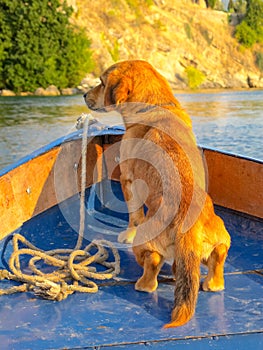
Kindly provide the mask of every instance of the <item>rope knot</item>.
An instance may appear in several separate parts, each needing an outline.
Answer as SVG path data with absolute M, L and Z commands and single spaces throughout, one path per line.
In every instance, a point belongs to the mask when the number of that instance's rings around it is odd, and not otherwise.
M 59 283 L 55 283 L 49 280 L 46 280 L 42 282 L 36 282 L 34 288 L 33 286 L 33 291 L 37 297 L 40 297 L 44 299 L 60 301 L 67 298 L 68 295 L 73 293 L 67 288 L 67 284 L 62 282 L 61 284 Z

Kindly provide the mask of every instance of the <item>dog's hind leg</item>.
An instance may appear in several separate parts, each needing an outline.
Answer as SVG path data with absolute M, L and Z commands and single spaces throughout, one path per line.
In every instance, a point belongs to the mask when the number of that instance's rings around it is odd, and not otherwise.
M 135 253 L 137 262 L 142 266 L 144 270 L 141 278 L 139 278 L 135 285 L 135 289 L 139 291 L 150 292 L 151 292 L 155 291 L 158 285 L 157 277 L 162 266 L 164 262 L 164 258 L 157 252 L 146 251 L 139 253 L 141 254 L 136 253 L 136 249 L 135 247 L 133 248 Z M 141 250 L 140 246 L 138 249 Z M 139 258 L 137 257 L 140 256 Z
M 214 248 L 208 259 L 206 264 L 208 267 L 208 274 L 204 281 L 202 285 L 202 289 L 205 291 L 219 291 L 224 289 L 224 266 L 225 260 L 227 256 L 228 248 L 225 244 L 220 244 Z
M 208 266 L 208 274 L 204 281 L 201 288 L 205 291 L 219 291 L 224 289 L 224 265 L 230 245 L 230 241 L 231 241 L 229 233 L 228 233 L 222 220 L 220 217 L 214 214 L 210 221 L 210 225 L 203 225 L 206 229 L 205 236 L 209 238 L 210 237 L 215 236 L 215 241 L 213 244 L 213 248 L 204 264 Z

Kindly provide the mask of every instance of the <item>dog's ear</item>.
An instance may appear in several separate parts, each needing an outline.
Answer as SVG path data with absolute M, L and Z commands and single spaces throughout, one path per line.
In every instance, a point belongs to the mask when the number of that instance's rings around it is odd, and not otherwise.
M 118 107 L 118 105 L 127 101 L 129 96 L 131 92 L 131 82 L 129 78 L 125 77 L 117 77 L 114 79 L 108 79 L 107 85 L 105 89 L 104 98 L 104 106 L 117 105 Z

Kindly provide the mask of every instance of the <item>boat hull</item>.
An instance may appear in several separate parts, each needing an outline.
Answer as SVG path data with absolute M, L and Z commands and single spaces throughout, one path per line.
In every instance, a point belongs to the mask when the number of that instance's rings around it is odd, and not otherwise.
M 97 239 L 108 239 L 118 248 L 121 260 L 121 273 L 115 280 L 99 282 L 99 291 L 95 294 L 75 293 L 61 302 L 40 299 L 30 292 L 0 297 L 0 343 L 2 349 L 42 349 L 105 348 L 109 347 L 139 349 L 147 345 L 153 348 L 206 349 L 216 348 L 235 349 L 259 349 L 263 346 L 262 297 L 263 276 L 262 257 L 263 234 L 262 211 L 262 163 L 210 150 L 202 150 L 207 166 L 209 178 L 208 190 L 216 205 L 216 213 L 223 218 L 226 226 L 231 235 L 232 243 L 225 269 L 226 290 L 216 293 L 208 293 L 200 291 L 195 316 L 185 326 L 174 329 L 162 329 L 163 325 L 169 322 L 173 302 L 174 284 L 170 263 L 166 263 L 160 272 L 158 290 L 151 294 L 136 291 L 133 286 L 142 271 L 135 261 L 129 245 L 117 243 L 117 234 L 128 226 L 128 214 L 119 182 L 118 145 L 123 130 L 113 130 L 89 136 L 87 160 L 86 217 L 84 243 Z M 6 268 L 12 249 L 11 238 L 14 231 L 19 232 L 39 248 L 45 250 L 74 247 L 78 236 L 79 224 L 79 198 L 81 165 L 81 135 L 70 137 L 43 149 L 17 166 L 2 174 L 0 178 L 1 208 L 1 255 L 0 268 Z M 1 280 L 0 289 L 17 283 Z M 115 153 L 103 152 L 116 143 Z M 22 267 L 27 265 L 28 257 L 22 260 Z M 202 277 L 206 271 L 202 268 Z

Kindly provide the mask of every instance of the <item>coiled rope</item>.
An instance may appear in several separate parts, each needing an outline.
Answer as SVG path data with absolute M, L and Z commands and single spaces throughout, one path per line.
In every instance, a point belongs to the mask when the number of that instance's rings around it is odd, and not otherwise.
M 25 237 L 17 233 L 12 237 L 13 250 L 8 263 L 9 270 L 4 269 L 0 270 L 0 280 L 6 279 L 21 282 L 22 284 L 5 289 L 0 289 L 0 295 L 12 294 L 18 292 L 33 291 L 35 295 L 46 299 L 59 301 L 65 299 L 70 294 L 75 292 L 94 293 L 98 291 L 98 284 L 93 280 L 100 280 L 111 279 L 120 273 L 120 259 L 118 251 L 111 242 L 104 240 L 90 242 L 83 250 L 82 248 L 85 224 L 85 200 L 86 178 L 86 163 L 87 139 L 89 122 L 93 118 L 89 115 L 82 115 L 81 118 L 83 122 L 82 151 L 81 191 L 80 196 L 80 225 L 77 243 L 73 249 L 57 249 L 46 251 L 41 250 L 28 241 Z M 30 256 L 27 268 L 22 271 L 20 264 L 20 257 L 23 255 Z M 37 267 L 41 261 L 53 268 L 53 272 L 45 273 L 43 268 Z M 115 261 L 106 261 L 109 257 L 109 250 L 112 254 Z M 22 243 L 23 248 L 20 247 Z

